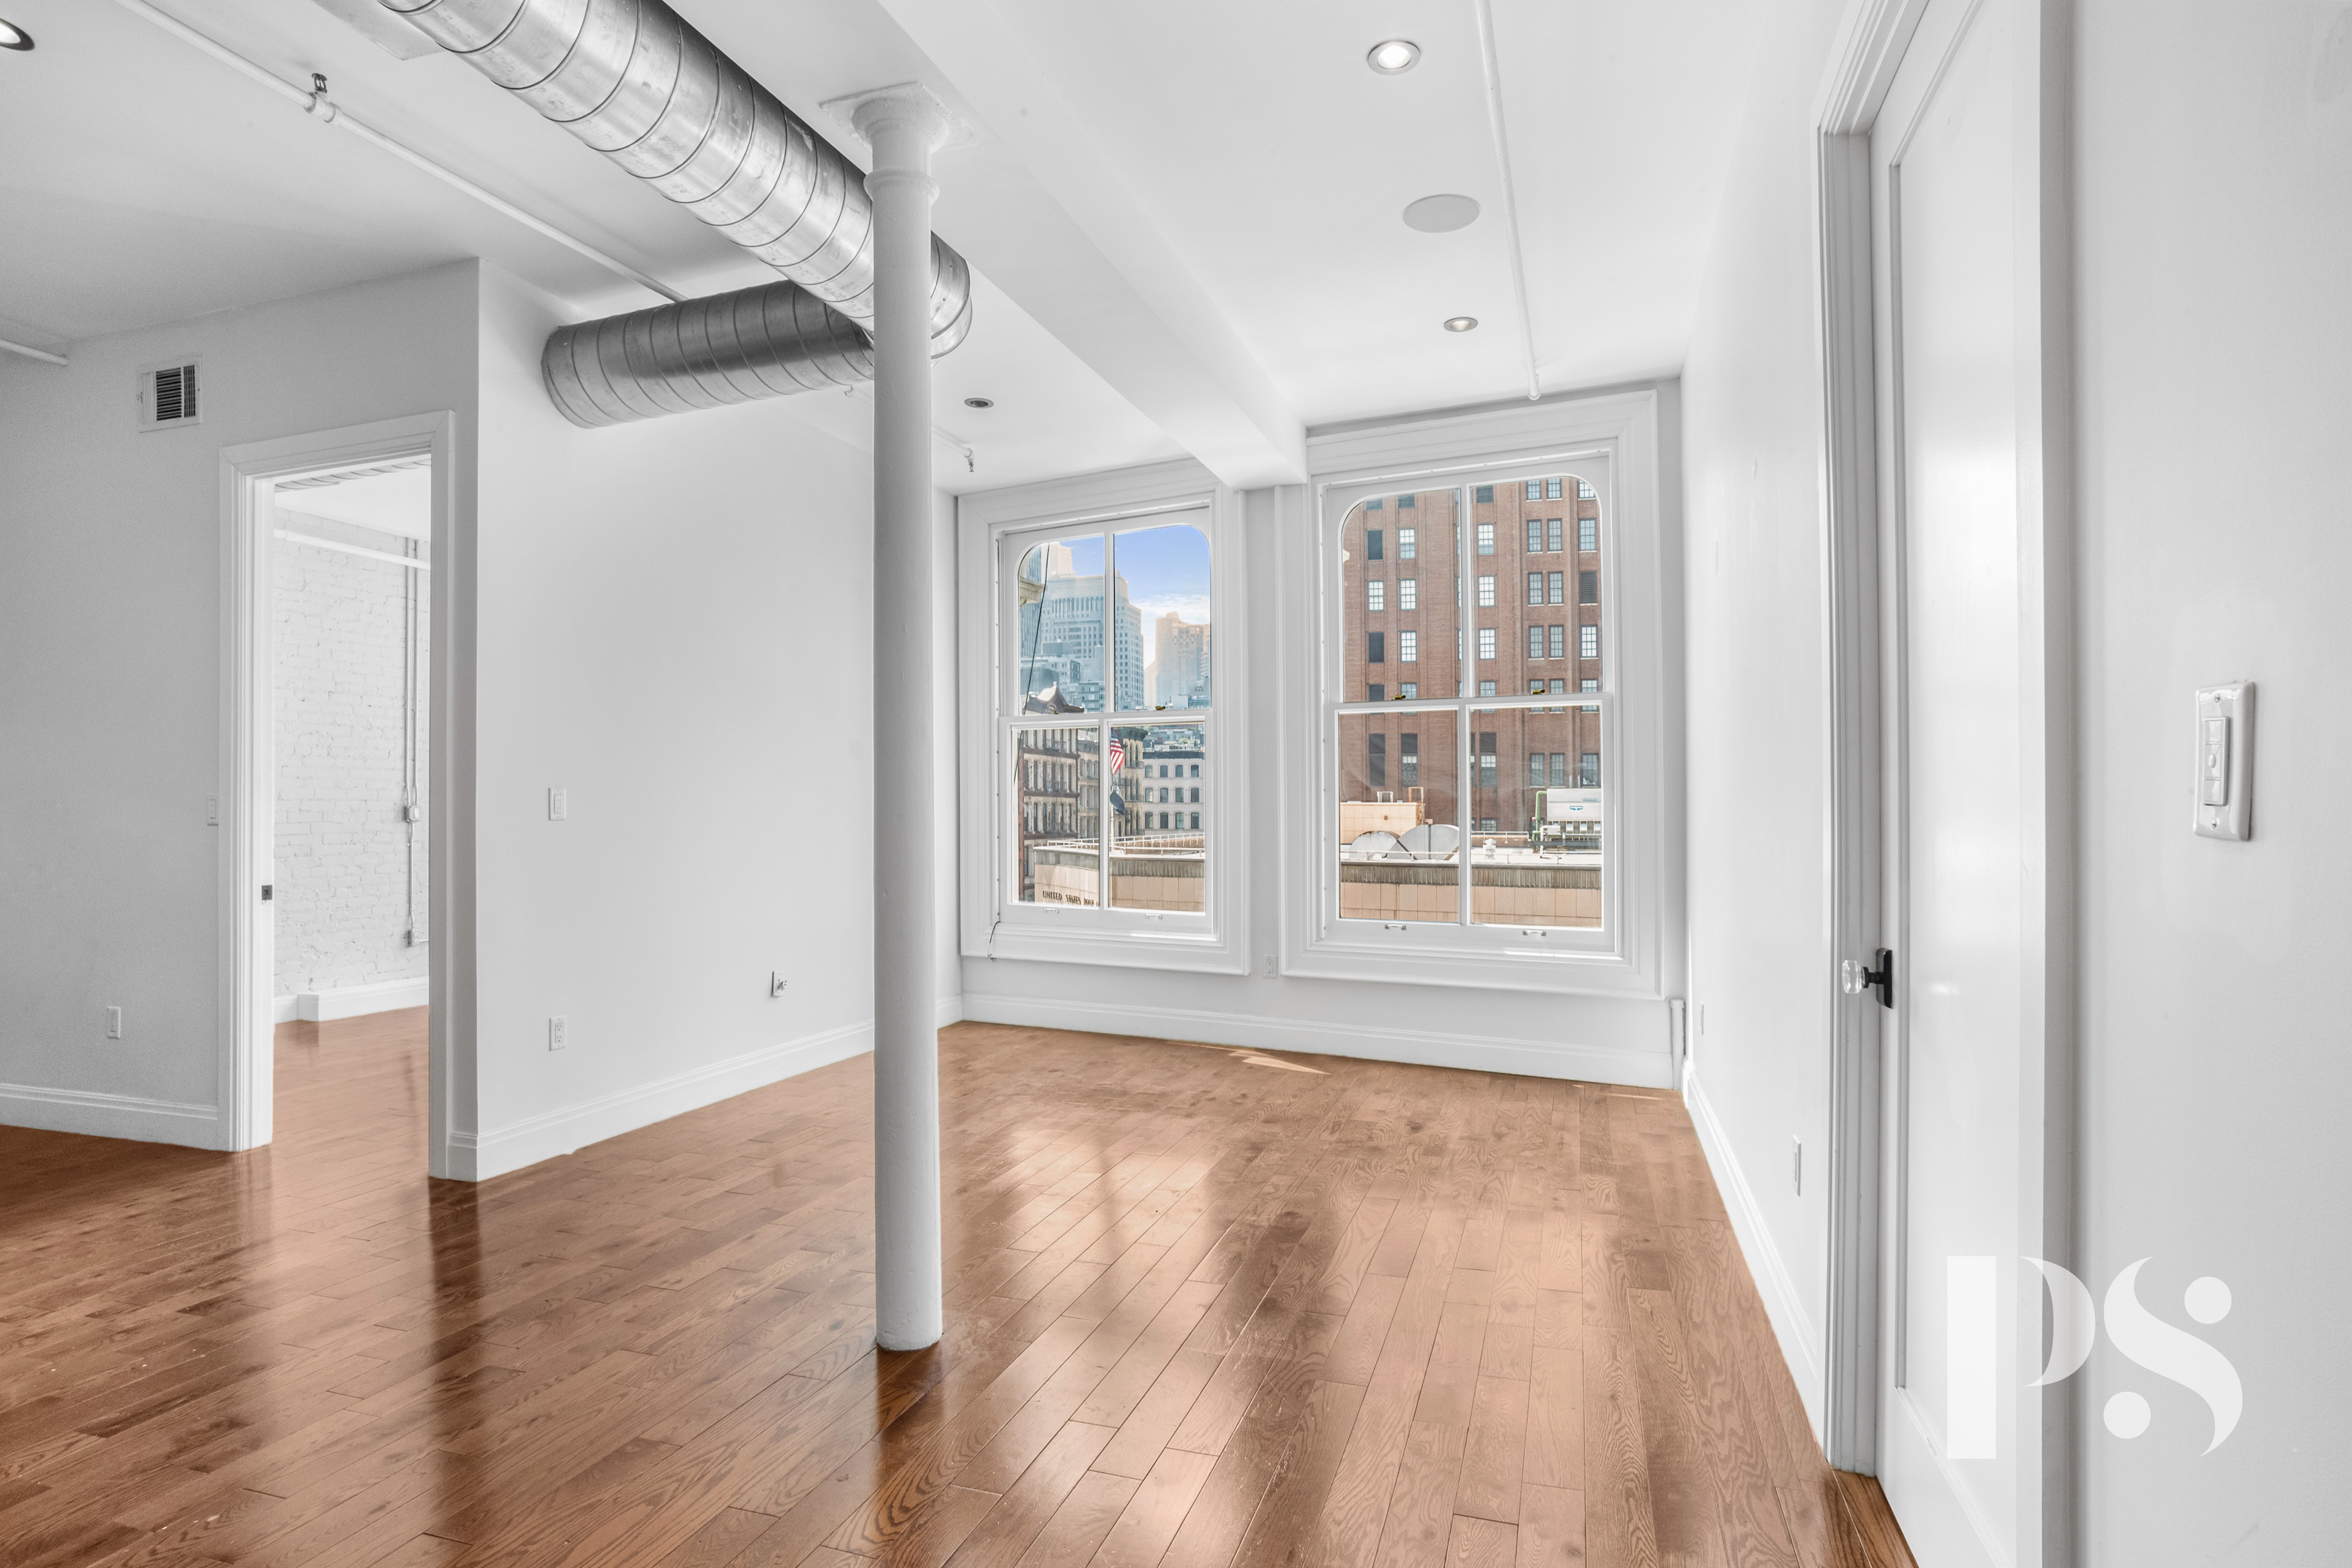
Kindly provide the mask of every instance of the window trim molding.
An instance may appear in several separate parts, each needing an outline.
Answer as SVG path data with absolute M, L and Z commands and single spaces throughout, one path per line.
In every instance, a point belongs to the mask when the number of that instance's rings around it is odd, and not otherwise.
M 1674 527 L 1661 458 L 1661 391 L 1646 389 L 1423 418 L 1309 437 L 1309 483 L 1285 491 L 1279 590 L 1284 606 L 1313 605 L 1313 614 L 1284 614 L 1279 663 L 1281 814 L 1286 874 L 1280 942 L 1286 975 L 1664 1000 L 1679 979 L 1672 945 L 1681 939 L 1679 863 L 1670 834 L 1679 816 L 1677 662 L 1669 657 Z M 1323 838 L 1334 815 L 1323 709 L 1325 606 L 1337 586 L 1321 583 L 1319 542 L 1334 491 L 1413 484 L 1425 489 L 1496 482 L 1532 465 L 1600 459 L 1604 542 L 1617 568 L 1601 590 L 1614 629 L 1603 647 L 1615 679 L 1608 733 L 1619 771 L 1610 815 L 1621 824 L 1606 944 L 1539 955 L 1505 951 L 1515 932 L 1506 927 L 1458 928 L 1491 935 L 1408 943 L 1376 922 L 1339 921 Z M 1464 659 L 1465 679 L 1475 677 L 1475 660 Z
M 1247 648 L 1241 497 L 1196 461 L 1179 459 L 1099 474 L 963 495 L 957 501 L 959 950 L 963 957 L 1081 963 L 1205 973 L 1245 973 L 1249 968 L 1247 845 L 1249 841 Z M 1198 917 L 1142 910 L 1083 910 L 1084 923 L 1054 913 L 1054 907 L 1005 903 L 1008 769 L 997 752 L 1003 728 L 998 701 L 1011 685 L 996 572 L 1006 535 L 1034 530 L 1111 526 L 1126 520 L 1201 509 L 1208 510 L 1216 701 L 1202 783 L 1214 823 L 1207 863 L 1208 908 Z

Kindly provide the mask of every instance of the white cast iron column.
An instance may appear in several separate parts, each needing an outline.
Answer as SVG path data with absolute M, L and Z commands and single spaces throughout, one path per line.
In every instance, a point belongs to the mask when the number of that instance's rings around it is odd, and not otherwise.
M 938 191 L 928 164 L 948 127 L 929 96 L 911 92 L 870 97 L 855 110 L 855 123 L 874 149 L 866 183 L 875 211 L 876 290 L 874 671 L 875 843 L 875 1091 L 877 1342 L 885 1350 L 915 1350 L 936 1343 L 943 1331 L 941 1215 L 935 963 L 935 761 L 931 741 L 934 537 L 930 404 L 931 205 Z

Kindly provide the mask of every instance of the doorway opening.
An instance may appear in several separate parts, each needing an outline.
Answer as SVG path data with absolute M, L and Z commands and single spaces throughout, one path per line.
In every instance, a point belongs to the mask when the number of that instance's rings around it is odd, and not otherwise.
M 411 1162 L 417 1131 L 424 1132 L 432 1174 L 451 1166 L 451 966 L 464 958 L 449 942 L 451 891 L 465 879 L 442 807 L 451 797 L 452 553 L 454 414 L 439 411 L 223 448 L 223 765 L 219 803 L 223 985 L 220 1074 L 226 1149 L 251 1149 L 274 1140 L 281 1048 L 309 1066 L 284 1103 L 292 1131 L 327 1125 L 302 1111 L 306 1097 L 383 1101 L 387 1156 Z M 348 1071 L 351 1053 L 380 1056 L 383 1073 Z M 320 1073 L 321 1053 L 336 1054 L 336 1072 Z
M 431 619 L 432 460 L 429 452 L 270 480 L 272 744 L 270 916 L 278 1120 L 299 1131 L 306 1089 L 331 1080 L 351 1092 L 363 1066 L 369 1098 L 421 1135 L 425 1114 L 425 1042 L 428 1027 L 430 921 L 427 797 Z M 364 1053 L 370 1063 L 328 1062 L 326 1058 Z

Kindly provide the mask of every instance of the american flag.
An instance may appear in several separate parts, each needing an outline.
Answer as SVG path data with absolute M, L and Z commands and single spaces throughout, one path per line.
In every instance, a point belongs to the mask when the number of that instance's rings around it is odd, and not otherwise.
M 1111 770 L 1114 774 L 1123 771 L 1125 760 L 1125 749 L 1121 741 L 1115 736 L 1111 741 L 1109 752 Z

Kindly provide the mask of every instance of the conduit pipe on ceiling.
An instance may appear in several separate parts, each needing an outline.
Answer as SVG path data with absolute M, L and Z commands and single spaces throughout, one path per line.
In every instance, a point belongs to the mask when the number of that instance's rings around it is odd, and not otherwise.
M 272 91 L 310 114 L 399 158 L 503 215 L 620 276 L 667 299 L 677 300 L 683 296 L 642 271 L 517 206 L 455 172 L 349 114 L 328 99 L 324 79 L 314 74 L 310 89 L 285 79 L 143 0 L 117 0 L 124 8 Z
M 875 274 L 872 205 L 858 168 L 660 0 L 378 0 L 452 53 L 782 274 L 791 281 L 562 329 L 549 340 L 542 362 L 551 397 L 573 423 L 596 426 L 871 378 Z M 969 265 L 936 236 L 931 244 L 930 347 L 934 358 L 957 347 L 971 330 L 972 294 Z
M 67 365 L 69 362 L 66 356 L 7 340 L 0 339 L 0 352 L 5 352 L 61 366 Z

